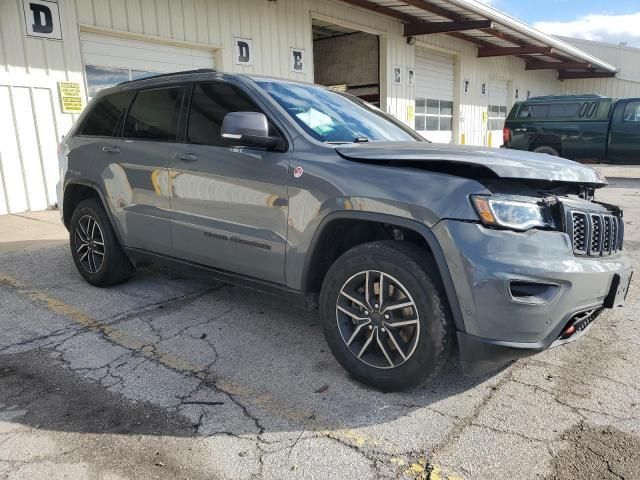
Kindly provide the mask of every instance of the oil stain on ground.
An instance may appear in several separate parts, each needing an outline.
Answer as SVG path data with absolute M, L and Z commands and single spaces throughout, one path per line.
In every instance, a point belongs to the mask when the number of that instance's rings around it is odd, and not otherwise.
M 599 427 L 581 423 L 563 433 L 562 439 L 570 443 L 569 448 L 560 452 L 554 459 L 552 465 L 553 473 L 545 480 L 618 480 L 623 479 L 627 480 L 640 479 L 640 438 L 631 435 L 609 426 Z

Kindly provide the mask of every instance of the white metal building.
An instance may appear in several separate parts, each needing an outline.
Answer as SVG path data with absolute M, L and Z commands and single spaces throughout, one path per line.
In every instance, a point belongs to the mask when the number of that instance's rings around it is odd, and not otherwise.
M 594 85 L 615 76 L 616 67 L 576 47 L 542 33 L 478 1 L 467 0 L 1 0 L 0 9 L 0 213 L 45 209 L 55 204 L 55 185 L 58 180 L 56 146 L 94 92 L 106 86 L 151 74 L 197 68 L 215 68 L 222 71 L 243 72 L 314 81 L 314 57 L 320 62 L 342 62 L 342 67 L 322 70 L 335 72 L 322 83 L 344 89 L 373 102 L 435 141 L 497 146 L 502 142 L 502 122 L 516 98 L 567 91 L 572 79 L 596 78 Z M 326 45 L 327 38 L 334 43 L 330 50 Z
M 615 65 L 618 71 L 615 77 L 603 79 L 581 79 L 569 80 L 563 83 L 559 93 L 581 93 L 586 92 L 618 98 L 640 97 L 640 48 L 636 48 L 623 44 L 613 44 L 580 39 L 560 37 L 562 40 L 575 46 L 611 64 Z

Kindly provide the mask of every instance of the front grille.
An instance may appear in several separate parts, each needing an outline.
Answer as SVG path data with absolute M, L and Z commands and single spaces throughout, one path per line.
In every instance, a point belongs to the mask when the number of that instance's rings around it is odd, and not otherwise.
M 568 218 L 568 232 L 571 237 L 574 253 L 578 255 L 600 256 L 605 255 L 610 255 L 622 249 L 623 239 L 623 223 L 621 218 L 610 214 L 598 214 L 572 210 Z

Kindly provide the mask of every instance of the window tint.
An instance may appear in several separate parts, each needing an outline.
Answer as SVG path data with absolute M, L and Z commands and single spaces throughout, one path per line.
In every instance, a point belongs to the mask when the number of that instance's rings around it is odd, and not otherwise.
M 640 122 L 640 101 L 635 101 L 627 104 L 623 115 L 624 121 L 629 122 Z
M 518 114 L 518 118 L 547 118 L 549 113 L 549 104 L 540 104 L 538 105 L 527 105 L 522 107 Z
M 261 112 L 255 104 L 249 97 L 237 88 L 231 85 L 222 83 L 203 83 L 194 85 L 191 101 L 187 134 L 187 141 L 191 143 L 224 146 L 228 145 L 228 141 L 220 136 L 221 125 L 226 114 L 232 112 L 244 111 Z M 279 136 L 271 125 L 270 126 L 270 135 Z
M 176 139 L 177 130 L 180 93 L 180 87 L 171 87 L 139 91 L 127 116 L 124 135 L 129 138 L 171 141 Z
M 589 109 L 587 113 L 587 117 L 592 117 L 595 113 L 597 110 L 598 104 L 595 102 L 594 102 L 590 104 Z
M 549 105 L 548 118 L 567 118 L 579 116 L 578 115 L 580 108 L 580 103 L 554 103 Z
M 80 130 L 80 135 L 95 136 L 118 136 L 117 130 L 133 96 L 133 92 L 122 92 L 106 96 L 98 101 L 89 113 Z

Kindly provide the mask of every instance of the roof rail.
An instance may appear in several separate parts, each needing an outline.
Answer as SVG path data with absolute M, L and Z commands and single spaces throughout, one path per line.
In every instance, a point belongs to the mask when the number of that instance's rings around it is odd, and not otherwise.
M 213 73 L 218 72 L 214 69 L 208 68 L 201 68 L 203 69 L 198 69 L 182 71 L 166 73 L 154 75 L 133 80 L 129 80 L 118 83 L 117 85 L 121 85 L 140 81 L 153 79 L 173 76 L 186 74 L 199 73 Z
M 552 95 L 531 97 L 527 100 L 559 100 L 580 99 L 600 99 L 609 98 L 604 96 L 593 94 L 580 94 L 576 95 Z

